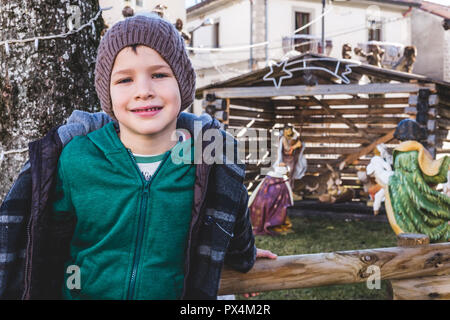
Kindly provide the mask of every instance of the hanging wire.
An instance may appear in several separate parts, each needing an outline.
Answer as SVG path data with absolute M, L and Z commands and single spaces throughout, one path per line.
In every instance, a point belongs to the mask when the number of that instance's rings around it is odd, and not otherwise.
M 100 8 L 96 15 L 92 18 L 86 23 L 75 30 L 72 30 L 68 32 L 56 35 L 42 36 L 35 37 L 23 39 L 12 39 L 8 40 L 0 41 L 0 46 L 3 45 L 5 46 L 5 50 L 8 55 L 9 53 L 9 44 L 16 43 L 20 43 L 33 42 L 33 40 L 35 44 L 35 48 L 38 44 L 37 40 L 38 41 L 41 40 L 45 40 L 59 38 L 65 38 L 68 36 L 79 32 L 85 28 L 90 26 L 91 27 L 95 30 L 94 21 L 98 19 L 102 11 L 110 10 L 113 7 L 109 7 L 105 8 Z

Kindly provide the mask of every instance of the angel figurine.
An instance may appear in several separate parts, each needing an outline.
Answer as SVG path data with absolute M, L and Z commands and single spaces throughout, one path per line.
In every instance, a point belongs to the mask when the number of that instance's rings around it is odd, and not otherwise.
M 377 146 L 375 152 L 375 156 L 371 159 L 369 164 L 366 169 L 367 174 L 369 177 L 374 176 L 376 181 L 375 185 L 371 186 L 368 191 L 374 202 L 373 206 L 374 216 L 378 214 L 382 203 L 385 199 L 385 191 L 382 186 L 388 184 L 389 178 L 393 173 L 391 165 L 392 165 L 392 157 L 387 151 L 385 144 L 381 144 Z

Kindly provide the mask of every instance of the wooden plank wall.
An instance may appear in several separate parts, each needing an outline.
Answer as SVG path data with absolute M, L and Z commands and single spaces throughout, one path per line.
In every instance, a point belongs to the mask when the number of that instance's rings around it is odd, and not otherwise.
M 306 145 L 305 153 L 308 161 L 307 173 L 317 173 L 324 169 L 326 163 L 332 163 L 336 159 L 357 152 L 362 146 L 389 132 L 403 119 L 408 118 L 404 108 L 408 106 L 409 94 L 400 95 L 398 94 L 394 97 L 358 98 L 346 98 L 324 97 L 321 101 L 340 114 L 342 118 L 337 117 L 327 111 L 316 102 L 306 97 L 293 100 L 234 99 L 230 101 L 230 115 L 229 126 L 236 129 L 250 124 L 252 129 L 271 129 L 276 125 L 280 130 L 285 123 L 291 123 L 301 134 L 302 140 Z M 363 158 L 358 164 L 345 167 L 342 173 L 343 183 L 347 186 L 357 189 L 362 189 L 361 184 L 357 182 L 356 173 L 358 169 L 364 170 L 369 160 Z M 264 178 L 260 171 L 261 165 L 250 164 L 247 164 L 246 184 L 251 186 L 250 191 Z M 361 128 L 363 132 L 370 132 L 370 137 L 350 129 L 346 122 L 351 121 L 357 128 Z M 247 137 L 237 140 L 248 141 Z M 246 152 L 252 152 L 247 146 Z M 268 167 L 270 163 L 261 166 Z M 272 140 L 268 139 L 268 146 Z M 270 139 L 270 133 L 266 134 Z M 372 106 L 369 109 L 369 102 Z
M 229 99 L 229 113 L 228 128 L 234 130 L 235 135 L 244 148 L 247 166 L 245 184 L 251 192 L 264 177 L 264 174 L 276 158 L 276 149 L 271 150 L 271 142 L 278 146 L 278 136 L 274 136 L 271 130 L 275 129 L 280 130 L 286 122 L 292 124 L 301 134 L 301 141 L 307 144 L 305 152 L 308 162 L 307 173 L 316 174 L 324 170 L 326 163 L 336 164 L 336 160 L 355 153 L 365 146 L 393 130 L 402 119 L 411 118 L 415 119 L 415 101 L 417 101 L 417 93 L 405 94 L 370 95 L 363 98 L 346 95 L 338 96 L 324 96 L 320 101 L 305 97 L 297 97 L 297 99 L 271 99 L 265 98 Z M 435 137 L 432 140 L 437 154 L 450 153 L 450 148 L 444 144 L 450 142 L 447 136 L 450 128 L 450 93 L 448 88 L 438 86 L 436 92 L 432 92 L 430 99 L 429 128 L 428 134 Z M 345 167 L 341 173 L 343 184 L 360 191 L 363 187 L 357 179 L 357 170 L 364 170 L 370 159 L 371 155 L 361 157 L 357 162 Z M 256 138 L 267 145 L 263 151 L 260 144 L 256 146 L 248 142 Z M 394 139 L 387 144 L 391 149 L 399 142 Z M 248 127 L 247 132 L 241 130 Z

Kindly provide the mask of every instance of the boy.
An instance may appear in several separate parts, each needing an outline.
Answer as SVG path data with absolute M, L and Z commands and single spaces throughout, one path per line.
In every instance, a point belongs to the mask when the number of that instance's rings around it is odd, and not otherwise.
M 0 298 L 40 299 L 59 298 L 74 299 L 216 299 L 223 263 L 245 273 L 251 268 L 257 255 L 247 209 L 248 194 L 243 184 L 244 166 L 235 163 L 221 165 L 193 162 L 195 142 L 203 135 L 196 135 L 194 121 L 202 121 L 202 131 L 213 129 L 220 133 L 226 146 L 230 147 L 230 139 L 224 131 L 220 131 L 218 123 L 207 117 L 198 117 L 180 112 L 192 104 L 195 87 L 195 75 L 177 30 L 167 21 L 154 17 L 136 16 L 117 23 L 106 33 L 99 46 L 96 68 L 96 88 L 103 110 L 110 116 L 75 112 L 67 124 L 51 131 L 45 138 L 30 144 L 30 159 L 2 205 L 1 215 L 20 214 L 24 217 L 8 227 L 8 240 L 0 244 L 16 258 L 3 265 Z M 74 270 L 81 275 L 79 283 L 69 284 L 67 270 Z M 20 255 L 21 241 L 25 227 L 27 234 L 26 251 Z M 172 138 L 176 128 L 184 133 L 179 141 Z M 258 255 L 274 258 L 270 251 Z M 232 139 L 231 144 L 236 154 L 236 141 Z M 51 197 L 56 179 L 55 198 Z M 209 144 L 202 141 L 201 150 Z M 62 150 L 64 145 L 79 134 Z

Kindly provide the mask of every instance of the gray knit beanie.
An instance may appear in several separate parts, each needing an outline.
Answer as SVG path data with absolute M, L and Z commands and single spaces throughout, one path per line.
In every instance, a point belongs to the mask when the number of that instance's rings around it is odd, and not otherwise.
M 171 68 L 178 83 L 181 99 L 181 108 L 180 112 L 188 107 L 193 103 L 195 91 L 195 80 L 196 76 L 185 48 L 184 41 L 180 34 L 170 22 L 155 15 L 137 15 L 116 23 L 106 32 L 101 41 L 98 50 L 95 71 L 95 87 L 100 100 L 102 109 L 109 115 L 115 119 L 113 112 L 110 94 L 110 80 L 113 64 L 118 53 L 125 47 L 136 44 L 148 46 L 158 52 Z

